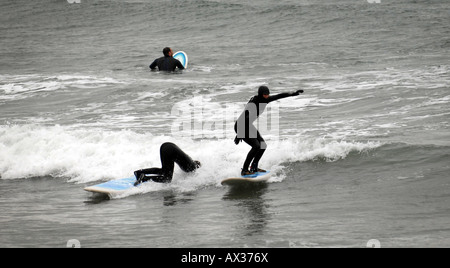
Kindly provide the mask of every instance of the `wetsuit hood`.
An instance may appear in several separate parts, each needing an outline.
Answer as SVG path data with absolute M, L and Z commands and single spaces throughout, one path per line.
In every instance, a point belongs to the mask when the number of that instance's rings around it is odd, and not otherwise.
M 258 96 L 261 97 L 264 95 L 269 95 L 270 93 L 269 88 L 266 86 L 260 86 L 258 90 Z

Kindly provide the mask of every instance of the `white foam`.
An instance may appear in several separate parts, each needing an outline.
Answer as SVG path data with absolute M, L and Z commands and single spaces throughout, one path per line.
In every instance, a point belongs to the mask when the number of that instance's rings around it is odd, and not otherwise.
M 77 183 L 84 183 L 108 180 L 132 176 L 134 170 L 151 167 L 160 167 L 159 147 L 163 142 L 174 142 L 194 159 L 201 161 L 203 167 L 193 174 L 186 174 L 176 167 L 173 182 L 166 186 L 154 183 L 134 189 L 125 195 L 142 193 L 164 189 L 170 189 L 183 192 L 211 186 L 220 187 L 220 179 L 238 175 L 243 162 L 250 148 L 247 144 L 243 143 L 236 146 L 231 139 L 227 139 L 195 141 L 164 136 L 155 136 L 150 133 L 140 134 L 128 130 L 116 131 L 106 131 L 94 129 L 76 129 L 60 126 L 18 125 L 2 125 L 0 129 L 0 174 L 2 179 L 27 178 L 41 176 L 52 176 L 56 178 L 62 178 Z M 363 151 L 381 146 L 377 143 L 340 141 L 331 139 L 301 137 L 292 137 L 287 139 L 278 141 L 267 139 L 269 146 L 261 162 L 261 167 L 272 170 L 275 175 L 271 181 L 280 181 L 284 179 L 284 166 L 292 162 L 321 160 L 334 161 L 345 158 L 351 151 Z
M 146 161 L 152 160 L 152 153 L 158 150 L 151 145 L 152 139 L 149 144 L 146 137 L 129 131 L 109 132 L 94 130 L 74 130 L 58 126 L 47 127 L 28 125 L 13 126 L 0 126 L 0 157 L 1 161 L 0 166 L 1 178 L 6 179 L 23 178 L 48 175 L 58 177 L 68 177 L 71 181 L 82 182 L 113 179 L 117 176 L 122 177 L 130 174 L 130 169 L 145 165 Z
M 109 77 L 105 77 L 82 75 L 70 75 L 64 74 L 52 76 L 39 75 L 35 74 L 36 75 L 0 75 L 0 100 L 24 99 L 34 93 L 57 91 L 63 89 L 70 87 L 81 88 L 93 88 L 104 87 L 111 84 L 118 84 L 123 82 L 117 80 Z

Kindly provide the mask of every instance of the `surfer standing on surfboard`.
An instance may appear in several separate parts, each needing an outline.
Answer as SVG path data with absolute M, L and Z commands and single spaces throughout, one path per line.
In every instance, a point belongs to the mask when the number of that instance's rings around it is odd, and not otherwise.
M 160 71 L 174 72 L 177 67 L 181 70 L 185 69 L 181 62 L 173 57 L 173 52 L 171 48 L 166 46 L 163 50 L 164 57 L 159 58 L 154 60 L 152 64 L 149 66 L 151 70 L 156 70 L 157 66 L 159 70 Z
M 253 124 L 253 123 L 264 111 L 268 103 L 284 98 L 293 96 L 297 96 L 305 91 L 301 90 L 298 90 L 292 93 L 283 93 L 271 96 L 268 86 L 260 86 L 258 90 L 258 95 L 252 97 L 247 104 L 243 113 L 239 117 L 235 124 L 234 128 L 237 135 L 235 139 L 236 146 L 243 140 L 252 147 L 248 154 L 243 166 L 241 173 L 242 176 L 249 175 L 259 172 L 264 172 L 266 171 L 258 168 L 259 161 L 267 148 L 267 145 L 257 129 Z M 248 169 L 251 163 L 251 170 Z

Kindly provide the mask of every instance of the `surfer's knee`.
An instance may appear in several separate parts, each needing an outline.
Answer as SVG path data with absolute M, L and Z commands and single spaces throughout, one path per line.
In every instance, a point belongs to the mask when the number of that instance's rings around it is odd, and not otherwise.
M 259 149 L 262 150 L 266 150 L 267 148 L 267 143 L 266 145 L 265 141 L 262 141 L 260 144 Z

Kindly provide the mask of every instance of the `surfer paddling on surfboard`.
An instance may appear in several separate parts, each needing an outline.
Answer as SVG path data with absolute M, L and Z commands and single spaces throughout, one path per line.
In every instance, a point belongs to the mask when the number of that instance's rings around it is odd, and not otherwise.
M 160 156 L 161 160 L 162 168 L 151 168 L 138 170 L 134 172 L 137 180 L 134 185 L 136 186 L 145 181 L 152 180 L 156 182 L 165 183 L 170 183 L 172 179 L 174 168 L 174 164 L 177 163 L 182 170 L 186 172 L 192 172 L 198 169 L 202 164 L 198 161 L 193 160 L 175 144 L 167 142 L 161 145 L 160 150 Z
M 173 52 L 171 48 L 166 46 L 163 50 L 164 57 L 159 58 L 153 61 L 153 63 L 149 66 L 151 70 L 156 70 L 157 67 L 159 71 L 163 71 L 172 72 L 177 68 L 181 70 L 185 69 L 185 68 L 181 62 L 173 57 Z
M 268 103 L 284 98 L 293 96 L 297 96 L 305 91 L 301 90 L 298 90 L 292 93 L 283 93 L 271 96 L 268 86 L 260 86 L 258 90 L 258 95 L 252 97 L 247 104 L 243 113 L 239 117 L 235 124 L 234 128 L 237 135 L 235 141 L 237 146 L 242 140 L 252 147 L 247 156 L 242 169 L 241 175 L 244 176 L 251 175 L 257 172 L 264 172 L 266 171 L 258 168 L 259 161 L 264 153 L 267 147 L 266 143 L 253 123 L 264 111 Z M 252 168 L 249 169 L 250 163 Z

